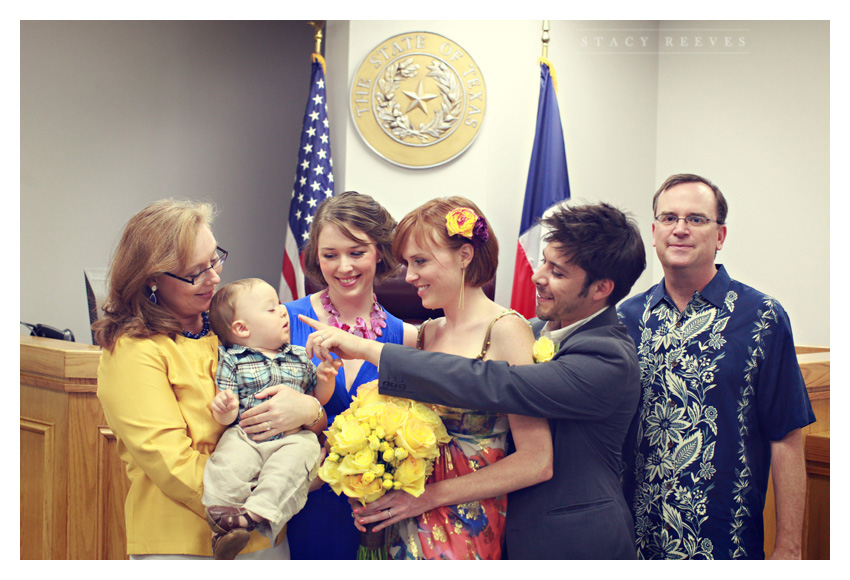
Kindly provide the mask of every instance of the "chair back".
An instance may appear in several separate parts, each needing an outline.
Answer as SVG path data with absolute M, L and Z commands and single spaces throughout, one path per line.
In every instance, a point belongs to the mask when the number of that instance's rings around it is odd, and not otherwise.
M 99 318 L 104 303 L 107 296 L 107 282 L 108 268 L 85 268 L 84 272 L 87 300 L 90 320 L 90 324 L 94 324 Z M 94 332 L 92 332 L 92 344 L 97 345 L 94 336 Z

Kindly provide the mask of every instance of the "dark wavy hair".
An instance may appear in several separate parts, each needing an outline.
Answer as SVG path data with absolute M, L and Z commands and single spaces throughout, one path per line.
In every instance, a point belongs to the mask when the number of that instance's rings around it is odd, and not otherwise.
M 316 283 L 327 286 L 319 265 L 318 254 L 319 237 L 323 228 L 329 224 L 336 225 L 345 236 L 357 243 L 365 244 L 374 243 L 382 260 L 376 265 L 375 284 L 396 274 L 399 269 L 399 265 L 392 252 L 392 241 L 396 222 L 389 212 L 370 196 L 353 191 L 346 191 L 321 203 L 314 217 L 307 244 L 304 251 L 305 273 Z M 365 240 L 358 238 L 351 232 L 351 228 L 361 230 L 369 239 Z
M 614 281 L 614 289 L 608 298 L 608 305 L 614 305 L 628 295 L 633 285 L 646 267 L 646 257 L 644 245 L 636 222 L 618 209 L 606 203 L 592 205 L 564 206 L 539 221 L 548 230 L 543 239 L 546 243 L 554 243 L 559 251 L 572 263 L 586 272 L 587 278 L 584 291 L 595 281 L 607 279 Z

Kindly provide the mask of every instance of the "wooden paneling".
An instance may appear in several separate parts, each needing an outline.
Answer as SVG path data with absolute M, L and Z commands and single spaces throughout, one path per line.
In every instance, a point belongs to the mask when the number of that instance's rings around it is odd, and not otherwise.
M 60 384 L 66 379 L 84 379 L 83 384 L 96 389 L 96 372 L 100 354 L 100 348 L 90 345 L 31 336 L 20 336 L 21 355 L 20 366 L 21 373 L 30 373 L 47 377 L 57 380 Z
M 27 485 L 20 485 L 20 559 L 49 559 L 54 557 L 54 545 L 58 544 L 54 539 L 52 532 L 56 526 L 55 514 L 57 510 L 54 504 L 54 485 L 56 477 L 53 461 L 55 454 L 55 430 L 51 424 L 32 420 L 20 419 L 20 470 L 28 474 Z
M 806 464 L 808 483 L 807 495 L 808 513 L 807 527 L 805 532 L 806 558 L 811 559 L 826 560 L 830 558 L 830 432 L 812 433 L 806 439 Z
M 109 430 L 96 394 L 96 375 L 101 351 L 97 347 L 22 335 L 20 374 L 21 435 L 20 506 L 20 559 L 126 559 L 123 507 L 129 483 L 115 447 L 115 439 Z
M 803 559 L 829 559 L 829 442 L 830 420 L 830 353 L 828 347 L 796 346 L 801 369 L 816 421 L 802 429 L 807 476 L 807 492 L 803 534 Z M 776 530 L 773 482 L 771 474 L 769 481 L 764 512 L 765 540 L 764 546 L 766 557 L 771 555 L 775 541 Z
M 62 393 L 49 389 L 38 389 L 31 392 L 22 385 L 20 395 L 20 428 L 21 552 L 21 558 L 38 558 L 63 559 L 67 557 L 66 528 L 68 467 L 66 442 L 67 432 L 67 397 Z
M 126 476 L 125 467 L 116 450 L 116 439 L 109 427 L 103 427 L 98 430 L 97 458 L 99 467 L 97 480 L 98 494 L 97 492 L 98 503 L 97 510 L 99 525 L 99 548 L 98 559 L 126 559 L 126 538 L 124 508 L 124 501 L 129 489 L 129 480 Z

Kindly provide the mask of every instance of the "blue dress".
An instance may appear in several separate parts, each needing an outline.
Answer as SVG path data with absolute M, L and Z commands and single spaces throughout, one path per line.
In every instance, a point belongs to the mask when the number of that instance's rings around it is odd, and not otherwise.
M 361 537 L 354 525 L 347 496 L 337 496 L 327 484 L 323 486 L 309 495 L 305 507 L 289 521 L 287 533 L 291 560 L 324 560 L 355 559 Z M 325 409 L 330 425 L 337 415 L 349 407 L 359 385 L 378 379 L 378 368 L 370 362 L 363 362 L 350 391 L 346 390 L 345 369 L 341 369 L 336 378 L 335 390 Z M 299 320 L 297 315 L 302 314 L 314 320 L 318 318 L 308 296 L 285 304 L 290 317 L 291 333 L 291 344 L 304 346 L 313 329 Z M 387 317 L 383 336 L 377 338 L 378 342 L 403 344 L 403 321 L 386 311 Z M 313 361 L 317 366 L 320 361 L 314 357 Z

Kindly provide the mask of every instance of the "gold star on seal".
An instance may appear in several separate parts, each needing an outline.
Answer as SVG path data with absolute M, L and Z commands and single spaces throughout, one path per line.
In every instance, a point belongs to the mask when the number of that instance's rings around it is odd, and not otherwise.
M 436 94 L 423 94 L 423 83 L 420 81 L 416 92 L 408 91 L 402 91 L 411 101 L 411 102 L 406 112 L 407 113 L 417 107 L 421 109 L 426 114 L 428 113 L 424 103 L 439 96 Z

